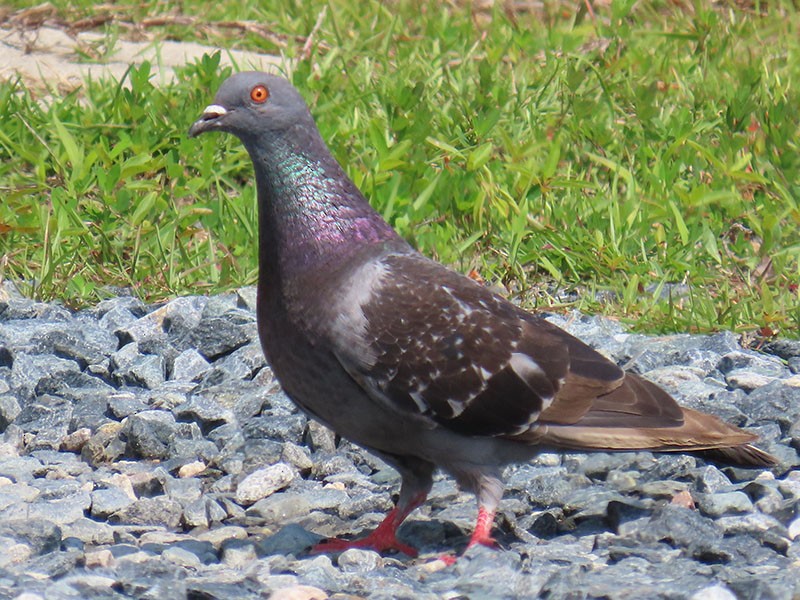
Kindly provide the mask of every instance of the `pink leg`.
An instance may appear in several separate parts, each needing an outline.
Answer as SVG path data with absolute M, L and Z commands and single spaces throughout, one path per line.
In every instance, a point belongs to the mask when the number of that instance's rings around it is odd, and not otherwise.
M 497 543 L 495 539 L 491 537 L 491 532 L 493 525 L 495 513 L 493 510 L 489 510 L 482 506 L 480 506 L 475 528 L 467 545 L 467 549 L 479 544 L 490 547 L 496 547 Z
M 357 540 L 326 539 L 314 546 L 310 551 L 314 553 L 341 552 L 350 548 L 368 548 L 381 552 L 391 550 L 398 551 L 415 558 L 418 554 L 416 549 L 399 541 L 396 536 L 397 529 L 410 513 L 425 501 L 428 493 L 421 493 L 414 497 L 408 504 L 401 508 L 400 504 L 390 511 L 378 527 L 365 537 Z
M 465 551 L 478 544 L 494 548 L 498 543 L 491 536 L 491 532 L 496 511 L 480 506 L 475 527 L 467 545 Z M 456 562 L 457 557 L 449 554 L 444 554 L 438 558 L 450 566 Z

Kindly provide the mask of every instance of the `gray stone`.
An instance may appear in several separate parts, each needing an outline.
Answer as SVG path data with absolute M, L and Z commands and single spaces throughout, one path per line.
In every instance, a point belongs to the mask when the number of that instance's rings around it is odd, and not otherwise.
M 301 473 L 307 474 L 312 469 L 314 464 L 310 456 L 309 450 L 290 441 L 287 441 L 282 448 L 281 460 L 291 465 Z
M 116 570 L 118 581 L 118 586 L 126 597 L 135 597 L 142 600 L 163 600 L 175 598 L 188 598 L 186 587 L 185 570 L 181 567 L 155 557 L 151 560 L 131 561 L 124 561 Z
M 710 376 L 716 373 L 719 359 L 719 354 L 714 351 L 702 348 L 686 348 L 680 355 L 678 361 L 681 365 L 686 365 L 700 373 L 704 376 Z M 667 369 L 670 367 L 662 367 Z
M 696 497 L 700 510 L 705 514 L 713 517 L 717 517 L 726 514 L 751 512 L 753 509 L 753 505 L 749 497 L 745 493 L 738 491 L 733 491 L 729 492 L 724 492 L 705 494 L 700 495 Z
M 104 489 L 96 489 L 91 494 L 91 515 L 95 518 L 100 519 L 104 519 L 110 516 L 111 514 L 121 510 L 133 503 L 133 499 L 125 492 L 119 488 L 114 486 Z
M 244 309 L 252 313 L 256 313 L 257 303 L 257 289 L 255 285 L 236 289 L 236 299 L 237 301 L 236 306 L 239 308 Z
M 264 538 L 258 541 L 256 545 L 257 554 L 261 557 L 278 554 L 283 555 L 291 554 L 296 555 L 300 554 L 321 541 L 322 537 L 308 531 L 299 525 L 295 524 L 290 524 L 283 527 L 273 535 Z
M 118 391 L 108 396 L 108 409 L 116 419 L 122 419 L 134 414 L 148 409 L 148 406 L 142 397 L 138 396 L 133 391 Z
M 200 460 L 206 463 L 218 462 L 220 453 L 215 444 L 208 440 L 186 433 L 185 428 L 181 428 L 170 444 L 169 449 L 169 453 L 172 458 L 173 463 L 168 467 L 171 469 L 179 468 L 185 464 L 196 460 Z M 199 430 L 194 422 L 190 426 Z M 188 424 L 179 424 L 179 426 L 184 426 Z
M 317 452 L 332 453 L 336 451 L 336 446 L 335 433 L 327 427 L 313 420 L 309 420 L 307 426 L 308 441 L 312 452 Z
M 747 370 L 760 373 L 772 377 L 784 377 L 788 374 L 787 369 L 780 360 L 772 356 L 759 354 L 751 351 L 735 350 L 724 355 L 720 360 L 717 367 L 720 372 L 727 374 L 737 370 Z
M 759 512 L 770 515 L 783 521 L 793 514 L 795 509 L 793 500 L 784 498 L 778 490 L 765 490 L 754 503 Z
M 787 430 L 800 419 L 800 387 L 787 385 L 781 381 L 775 381 L 757 389 L 747 395 L 743 402 L 742 409 L 754 422 L 773 422 L 777 421 Z
M 192 502 L 200 499 L 203 493 L 201 480 L 194 478 L 178 478 L 166 477 L 164 483 L 164 491 L 169 498 L 178 501 L 181 505 L 185 506 Z
M 247 508 L 246 515 L 262 518 L 266 524 L 282 524 L 291 522 L 305 516 L 312 511 L 312 502 L 307 499 L 307 494 L 300 494 L 284 492 L 274 494 L 259 500 Z M 346 494 L 341 491 L 341 498 L 347 498 Z
M 355 519 L 366 513 L 372 512 L 385 513 L 392 509 L 392 505 L 387 496 L 361 489 L 352 493 L 342 501 L 335 506 L 337 514 L 344 519 Z M 327 505 L 331 499 L 337 497 L 333 494 L 326 494 L 324 489 L 311 494 L 310 502 L 315 509 L 327 509 L 335 507 Z M 474 515 L 470 514 L 468 521 L 471 521 Z M 339 490 L 330 490 L 335 492 Z
M 68 432 L 72 411 L 72 406 L 66 399 L 57 396 L 43 395 L 25 403 L 15 423 L 26 432 L 36 434 L 35 447 L 42 447 L 58 448 L 61 440 Z
M 28 482 L 34 479 L 34 473 L 43 467 L 40 461 L 31 456 L 13 456 L 11 457 L 4 457 L 0 462 L 0 476 L 9 478 L 12 482 Z
M 692 595 L 689 600 L 737 600 L 736 595 L 732 592 L 728 588 L 721 584 L 715 584 L 699 590 Z
M 197 539 L 204 541 L 208 541 L 215 548 L 222 548 L 227 541 L 232 540 L 243 540 L 247 539 L 247 532 L 244 528 L 237 526 L 220 526 L 198 534 Z
M 226 510 L 216 501 L 211 498 L 206 498 L 206 507 L 208 518 L 210 523 L 218 523 L 223 521 L 227 516 Z
M 705 369 L 698 368 L 694 366 L 676 365 L 671 365 L 653 369 L 643 374 L 643 377 L 669 390 L 676 390 L 680 388 L 688 382 L 701 382 L 708 373 Z
M 11 374 L 10 384 L 16 395 L 23 399 L 29 399 L 36 395 L 37 387 L 43 382 L 62 379 L 80 373 L 80 368 L 75 361 L 56 357 L 51 355 L 32 355 L 24 353 L 17 353 L 14 358 Z
M 207 430 L 213 429 L 223 424 L 235 421 L 235 417 L 232 411 L 228 409 L 206 396 L 196 395 L 192 395 L 186 402 L 174 408 L 173 412 L 176 418 L 183 421 L 191 420 L 197 423 L 202 429 Z
M 800 536 L 800 517 L 797 517 L 790 522 L 787 529 L 789 538 L 793 540 L 797 540 Z
M 226 293 L 209 297 L 203 309 L 203 318 L 223 317 L 228 315 L 233 311 L 240 313 L 245 314 L 249 311 L 241 311 L 237 309 L 238 305 L 238 296 L 234 293 Z M 248 315 L 252 319 L 252 313 Z
M 759 513 L 754 512 L 735 516 L 725 516 L 717 519 L 715 523 L 726 535 L 730 535 L 740 533 L 753 533 L 757 534 L 769 531 L 774 531 L 782 535 L 787 533 L 782 524 L 773 517 Z
M 201 566 L 201 561 L 195 554 L 180 547 L 169 547 L 162 552 L 161 555 L 163 559 L 186 568 L 195 569 Z
M 620 535 L 627 536 L 632 535 L 636 539 L 647 542 L 665 542 L 674 547 L 686 549 L 692 556 L 700 556 L 714 549 L 722 539 L 723 530 L 713 522 L 705 519 L 692 510 L 675 505 L 665 505 L 657 509 L 649 519 L 640 519 L 621 524 L 619 530 Z
M 591 481 L 583 475 L 569 473 L 564 467 L 536 467 L 523 465 L 507 479 L 507 485 L 509 489 L 517 489 L 525 492 L 532 506 L 538 506 L 548 508 L 554 505 L 563 505 L 566 496 L 573 491 L 591 485 Z
M 24 567 L 25 574 L 32 575 L 37 579 L 47 578 L 50 579 L 56 579 L 66 574 L 71 572 L 75 569 L 79 559 L 83 557 L 83 552 L 74 549 L 66 551 L 54 551 L 40 556 L 26 563 Z
M 174 416 L 169 412 L 157 410 L 146 410 L 129 417 L 120 434 L 127 440 L 126 450 L 129 454 L 147 459 L 166 459 L 169 455 L 169 445 L 176 433 L 176 424 Z
M 777 356 L 785 360 L 788 360 L 794 357 L 800 357 L 800 340 L 778 339 L 766 343 L 761 350 Z
M 342 571 L 346 573 L 366 573 L 380 569 L 383 565 L 383 558 L 375 551 L 352 548 L 341 553 L 337 559 L 337 564 Z
M 90 365 L 102 363 L 108 356 L 117 350 L 118 340 L 113 334 L 98 327 L 95 322 L 83 319 L 72 321 L 80 327 L 64 331 L 51 331 L 37 339 L 34 346 L 36 353 L 43 354 L 53 354 L 59 357 L 74 360 L 83 370 Z
M 778 378 L 747 368 L 741 369 L 734 369 L 725 374 L 725 379 L 730 388 L 735 389 L 742 389 L 748 392 L 767 385 L 777 380 Z
M 165 381 L 166 364 L 163 356 L 151 354 L 139 354 L 135 344 L 129 344 L 115 354 L 112 361 L 116 365 L 114 376 L 121 384 L 150 389 L 155 389 Z M 126 352 L 127 348 L 133 349 Z M 132 354 L 135 348 L 136 354 Z
M 147 314 L 148 308 L 142 301 L 125 290 L 118 290 L 117 295 L 100 301 L 93 307 L 86 310 L 86 312 L 94 316 L 95 319 L 100 319 L 113 309 L 121 308 L 130 312 L 135 318 L 139 318 Z
M 85 598 L 122 598 L 122 596 L 114 591 L 113 588 L 117 582 L 115 577 L 96 574 L 82 574 L 69 575 L 63 578 L 57 583 L 77 592 L 81 596 Z
M 224 374 L 226 379 L 251 379 L 254 374 L 266 365 L 266 361 L 259 341 L 253 341 L 237 349 L 231 353 L 214 362 L 213 366 L 216 371 L 220 371 Z
M 287 486 L 294 478 L 294 471 L 287 465 L 283 463 L 278 463 L 252 472 L 239 482 L 236 491 L 236 502 L 242 505 L 250 505 L 261 499 L 266 497 Z
M 307 426 L 311 422 L 303 415 L 298 414 L 286 415 L 267 415 L 263 414 L 246 420 L 242 425 L 242 430 L 246 438 L 259 438 L 284 441 L 290 441 L 301 445 Z
M 21 408 L 15 396 L 6 394 L 0 395 L 0 432 L 4 432 L 9 425 L 14 422 L 21 412 Z
M 251 322 L 237 323 L 229 318 L 230 311 L 224 316 L 214 316 L 208 317 L 204 316 L 197 326 L 175 343 L 180 350 L 190 347 L 196 348 L 208 361 L 213 361 L 220 357 L 230 353 L 258 337 L 250 315 Z
M 247 540 L 239 540 L 235 539 L 223 544 L 222 553 L 222 563 L 229 567 L 240 569 L 245 568 L 257 559 L 256 548 L 254 542 Z
M 696 479 L 698 490 L 702 492 L 713 493 L 730 491 L 732 488 L 732 483 L 717 467 L 710 465 L 698 469 Z
M 195 348 L 188 348 L 182 352 L 174 359 L 170 373 L 169 378 L 174 380 L 191 381 L 199 381 L 211 368 L 209 363 Z
M 85 517 L 81 517 L 69 523 L 62 524 L 61 528 L 64 536 L 74 537 L 82 541 L 85 545 L 97 546 L 106 545 L 114 543 L 115 535 L 115 528 L 104 521 L 98 521 Z
M 683 406 L 715 415 L 728 422 L 738 426 L 744 426 L 748 421 L 748 417 L 745 413 L 744 405 L 747 401 L 747 395 L 743 389 L 728 390 L 708 386 L 704 381 L 695 387 L 690 386 L 683 386 L 681 391 L 684 395 L 680 398 Z
M 290 584 L 373 599 L 483 597 L 638 597 L 687 598 L 721 589 L 740 597 L 789 597 L 800 592 L 793 578 L 800 552 L 797 512 L 800 506 L 800 476 L 791 467 L 800 461 L 798 382 L 776 358 L 740 348 L 735 334 L 652 336 L 627 335 L 617 323 L 578 314 L 556 318 L 607 353 L 671 389 L 683 404 L 715 414 L 760 436 L 759 446 L 777 455 L 783 464 L 769 472 L 708 465 L 692 456 L 647 453 L 594 454 L 545 452 L 506 471 L 507 488 L 493 532 L 505 551 L 472 548 L 450 568 L 354 549 L 341 554 L 336 561 L 306 553 L 324 535 L 357 535 L 375 527 L 392 507 L 399 483 L 398 474 L 380 460 L 302 415 L 265 365 L 255 330 L 254 289 L 245 294 L 177 299 L 151 311 L 136 299 L 113 299 L 76 315 L 41 303 L 19 302 L 18 319 L 6 320 L 0 297 L 0 426 L 4 399 L 13 398 L 0 442 L 0 597 L 17 597 L 21 588 L 42 598 L 80 598 L 265 597 Z M 404 524 L 399 537 L 433 555 L 464 545 L 475 520 L 474 497 L 459 491 L 451 477 L 438 475 L 427 503 Z M 280 462 L 293 476 L 284 487 L 243 508 L 234 501 L 241 475 Z M 51 545 L 38 543 L 35 531 L 9 532 L 4 524 L 56 523 L 60 533 Z M 134 368 L 155 356 L 171 378 L 167 381 L 136 379 Z M 205 328 L 224 322 L 206 351 L 219 353 L 210 365 L 196 345 Z M 680 490 L 690 491 L 699 511 L 669 504 Z M 64 446 L 63 430 L 94 432 L 77 445 Z M 196 477 L 175 477 L 187 463 L 199 459 L 205 469 Z M 40 369 L 28 379 L 27 364 Z
M 3 366 L 10 366 L 18 354 L 38 354 L 37 347 L 39 340 L 52 333 L 67 332 L 74 328 L 74 324 L 65 320 L 51 321 L 35 318 L 27 319 L 13 319 L 4 322 L 0 339 L 4 347 L 2 362 Z
M 138 317 L 126 307 L 120 306 L 115 306 L 104 312 L 98 323 L 104 329 L 112 333 L 119 330 L 123 330 L 134 323 Z
M 107 415 L 109 403 L 109 395 L 113 392 L 113 388 L 108 387 L 104 389 L 76 387 L 62 392 L 63 396 L 71 402 L 72 410 L 69 425 L 69 432 L 84 428 L 95 431 L 105 424 L 113 421 Z
M 140 344 L 145 343 L 162 342 L 166 340 L 166 333 L 164 330 L 164 319 L 166 315 L 166 308 L 162 306 L 135 320 L 117 329 L 115 333 L 123 346 L 132 343 Z
M 62 530 L 57 524 L 43 520 L 19 519 L 15 520 L 0 520 L 0 536 L 13 539 L 24 543 L 30 548 L 33 555 L 40 555 L 49 553 L 59 549 L 62 541 Z
M 186 334 L 195 328 L 199 324 L 203 314 L 203 311 L 208 301 L 205 297 L 196 296 L 192 297 L 186 297 L 176 298 L 172 300 L 165 305 L 165 313 L 163 322 L 163 326 L 166 332 L 172 337 L 178 337 Z
M 180 523 L 183 507 L 177 502 L 164 496 L 158 496 L 153 498 L 140 498 L 124 508 L 109 516 L 109 521 L 116 523 L 135 525 L 162 525 L 172 529 L 176 528 Z
M 182 520 L 185 527 L 190 528 L 200 527 L 201 528 L 207 528 L 209 525 L 209 517 L 207 507 L 207 503 L 211 501 L 203 498 L 198 498 L 185 504 L 183 510 Z
M 2 518 L 17 519 L 28 518 L 32 520 L 41 520 L 62 525 L 71 523 L 84 517 L 91 505 L 90 495 L 86 492 L 78 492 L 61 498 L 36 502 L 29 505 L 16 505 L 5 510 Z

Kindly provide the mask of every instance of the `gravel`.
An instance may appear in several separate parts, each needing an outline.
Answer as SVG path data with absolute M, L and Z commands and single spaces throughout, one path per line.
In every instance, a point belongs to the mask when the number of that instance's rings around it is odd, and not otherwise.
M 615 321 L 576 314 L 548 317 L 626 367 L 662 384 L 685 405 L 710 412 L 759 433 L 762 447 L 778 456 L 782 464 L 768 472 L 715 465 L 689 455 L 546 453 L 506 471 L 507 488 L 495 525 L 500 549 L 472 548 L 450 568 L 439 558 L 443 552 L 464 549 L 476 512 L 474 497 L 460 492 L 450 477 L 438 476 L 428 502 L 401 527 L 400 538 L 421 548 L 419 559 L 352 549 L 335 556 L 310 555 L 307 549 L 325 536 L 354 535 L 374 527 L 393 504 L 399 482 L 398 475 L 379 460 L 308 419 L 285 397 L 259 351 L 252 288 L 223 296 L 179 298 L 159 306 L 147 306 L 128 296 L 113 297 L 80 312 L 23 298 L 8 283 L 0 289 L 0 551 L 0 597 L 23 600 L 88 598 L 355 599 L 551 598 L 790 599 L 800 596 L 800 344 L 791 340 L 776 340 L 757 352 L 742 348 L 733 334 L 646 336 L 626 333 Z

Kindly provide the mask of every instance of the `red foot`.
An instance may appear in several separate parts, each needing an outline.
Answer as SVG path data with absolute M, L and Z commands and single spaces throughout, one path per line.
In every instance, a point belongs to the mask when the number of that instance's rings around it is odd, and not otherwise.
M 495 511 L 489 511 L 483 507 L 479 507 L 479 511 L 475 528 L 471 537 L 467 545 L 467 549 L 478 544 L 493 548 L 497 547 L 497 541 L 491 536 L 491 532 L 493 525 Z
M 312 547 L 311 553 L 318 553 L 341 552 L 350 548 L 366 548 L 381 552 L 393 550 L 401 552 L 411 557 L 415 557 L 419 554 L 415 548 L 399 541 L 396 537 L 396 529 L 405 517 L 395 507 L 375 530 L 365 537 L 357 540 L 327 539 Z
M 490 536 L 493 524 L 494 516 L 494 511 L 489 511 L 480 506 L 475 528 L 465 549 L 465 551 L 474 546 L 479 544 L 495 549 L 498 545 L 495 539 Z M 456 562 L 458 557 L 450 554 L 444 554 L 438 558 L 450 567 Z
M 409 545 L 402 543 L 393 536 L 376 535 L 377 529 L 364 538 L 353 540 L 345 540 L 337 538 L 326 539 L 311 548 L 310 552 L 314 554 L 342 552 L 351 548 L 358 548 L 371 549 L 379 552 L 383 552 L 392 550 L 401 552 L 411 557 L 415 557 L 419 554 L 416 549 Z

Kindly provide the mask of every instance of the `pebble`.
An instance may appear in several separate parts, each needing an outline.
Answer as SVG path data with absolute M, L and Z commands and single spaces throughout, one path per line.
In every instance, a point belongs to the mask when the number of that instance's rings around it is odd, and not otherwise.
M 294 586 L 283 588 L 274 592 L 269 596 L 269 600 L 325 600 L 330 597 L 322 590 L 313 586 L 303 585 L 294 585 Z
M 287 465 L 283 463 L 279 463 L 254 471 L 245 477 L 238 485 L 236 491 L 236 502 L 242 505 L 250 505 L 289 485 L 294 478 L 294 471 Z
M 771 342 L 760 352 L 741 348 L 734 334 L 647 336 L 627 333 L 616 321 L 577 314 L 549 317 L 621 364 L 627 363 L 669 389 L 686 404 L 752 428 L 784 463 L 771 472 L 720 467 L 691 456 L 646 453 L 592 454 L 543 452 L 528 463 L 507 468 L 507 487 L 494 532 L 501 549 L 474 548 L 450 566 L 438 556 L 464 546 L 476 514 L 473 497 L 459 492 L 451 477 L 438 476 L 428 502 L 410 516 L 399 538 L 422 549 L 420 558 L 353 548 L 334 556 L 315 556 L 307 550 L 328 535 L 355 536 L 376 525 L 392 506 L 400 479 L 387 465 L 301 414 L 280 390 L 261 353 L 255 326 L 255 290 L 251 288 L 216 297 L 186 297 L 152 307 L 122 295 L 79 312 L 10 295 L 0 306 L 0 598 L 143 597 L 272 598 L 283 600 L 418 598 L 429 599 L 537 597 L 666 597 L 692 600 L 800 596 L 800 456 L 800 377 L 791 365 L 800 357 L 797 341 Z
M 202 473 L 206 469 L 207 465 L 202 461 L 193 461 L 193 462 L 185 464 L 180 467 L 178 471 L 178 476 L 182 478 L 194 477 Z
M 700 510 L 705 514 L 714 517 L 718 517 L 728 514 L 745 513 L 753 511 L 753 504 L 747 494 L 739 491 L 732 491 L 713 494 L 709 494 L 701 495 L 698 502 Z

